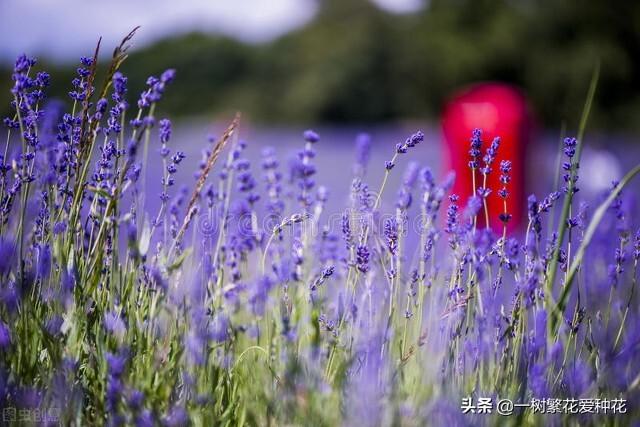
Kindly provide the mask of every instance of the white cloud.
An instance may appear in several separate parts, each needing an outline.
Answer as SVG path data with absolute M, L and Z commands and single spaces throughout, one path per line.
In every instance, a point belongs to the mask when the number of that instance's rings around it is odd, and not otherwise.
M 137 25 L 143 26 L 136 37 L 136 47 L 171 34 L 193 31 L 213 32 L 230 35 L 251 42 L 257 42 L 274 38 L 308 22 L 315 14 L 316 4 L 313 0 L 183 0 L 156 0 L 152 1 L 132 0 L 111 0 L 107 1 L 87 0 L 24 0 L 10 1 L 2 0 L 0 4 L 0 26 L 4 35 L 0 40 L 0 57 L 5 60 L 24 52 L 56 59 L 72 59 L 80 53 L 91 53 L 98 36 L 102 36 L 106 46 L 112 47 L 130 30 Z
M 57 60 L 76 59 L 79 55 L 91 53 L 99 36 L 103 37 L 104 52 L 110 51 L 131 29 L 138 25 L 142 27 L 136 36 L 134 46 L 139 47 L 168 35 L 197 31 L 226 34 L 249 42 L 267 41 L 303 25 L 312 19 L 318 6 L 317 0 L 92 0 L 0 0 L 0 27 L 3 33 L 0 39 L 0 61 L 13 60 L 18 54 L 25 53 Z M 426 4 L 428 0 L 371 0 L 386 10 L 398 13 L 406 13 L 418 10 Z
M 399 13 L 408 13 L 415 12 L 423 8 L 427 2 L 424 0 L 371 0 L 376 4 L 381 7 L 392 12 Z

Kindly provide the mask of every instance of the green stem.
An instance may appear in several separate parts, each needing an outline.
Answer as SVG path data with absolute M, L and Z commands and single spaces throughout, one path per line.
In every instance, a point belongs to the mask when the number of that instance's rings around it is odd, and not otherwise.
M 637 281 L 637 270 L 638 262 L 637 258 L 634 262 L 633 274 L 633 278 L 631 290 L 627 305 L 625 309 L 621 323 L 617 333 L 613 348 L 614 353 L 621 338 L 622 334 L 628 314 L 633 298 Z
M 570 172 L 571 178 L 568 187 L 566 196 L 564 200 L 563 207 L 558 226 L 558 235 L 557 244 L 550 262 L 549 273 L 547 280 L 545 292 L 546 297 L 551 306 L 553 289 L 558 267 L 558 259 L 560 250 L 562 246 L 567 226 L 566 222 L 568 218 L 573 198 L 573 194 L 576 171 L 573 166 Z M 574 159 L 577 164 L 580 160 L 581 154 L 584 144 L 583 140 L 587 122 L 593 102 L 599 76 L 600 66 L 598 62 L 594 70 L 581 118 L 577 137 L 578 143 Z M 550 327 L 553 322 L 548 322 Z
M 616 199 L 622 190 L 640 171 L 640 163 L 624 176 L 618 185 L 612 191 L 607 198 L 597 209 L 594 213 L 593 217 L 587 228 L 583 239 L 569 268 L 566 281 L 557 304 L 550 323 L 550 331 L 554 333 L 560 316 L 563 314 L 572 285 L 575 276 L 582 262 L 586 249 L 594 235 L 598 226 L 612 202 Z

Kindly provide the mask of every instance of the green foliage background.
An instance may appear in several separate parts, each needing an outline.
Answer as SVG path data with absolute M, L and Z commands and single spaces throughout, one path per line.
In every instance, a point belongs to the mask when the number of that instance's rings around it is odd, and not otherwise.
M 314 20 L 308 25 L 269 43 L 249 45 L 227 38 L 195 33 L 168 39 L 134 52 L 123 68 L 133 86 L 129 93 L 137 94 L 146 76 L 172 66 L 178 70 L 178 80 L 163 104 L 164 111 L 173 115 L 216 114 L 239 110 L 254 121 L 270 123 L 373 122 L 405 118 L 436 119 L 443 102 L 455 90 L 469 83 L 484 80 L 498 80 L 513 83 L 525 89 L 541 125 L 553 127 L 566 120 L 571 123 L 577 120 L 594 65 L 599 60 L 602 65 L 599 94 L 595 101 L 592 127 L 640 131 L 640 81 L 640 3 L 631 1 L 477 0 L 432 0 L 424 10 L 416 14 L 400 15 L 387 13 L 366 0 L 323 0 Z M 73 69 L 69 66 L 65 74 L 55 70 L 54 93 L 64 97 Z M 0 79 L 10 78 L 6 69 Z M 7 110 L 7 98 L 0 110 Z

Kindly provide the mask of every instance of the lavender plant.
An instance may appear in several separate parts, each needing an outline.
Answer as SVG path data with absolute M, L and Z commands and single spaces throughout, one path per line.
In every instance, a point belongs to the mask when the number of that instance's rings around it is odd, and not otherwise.
M 370 136 L 358 135 L 349 202 L 339 216 L 339 230 L 324 211 L 329 191 L 316 183 L 314 157 L 323 144 L 317 132 L 305 131 L 287 178 L 274 148 L 264 148 L 260 175 L 243 155 L 247 144 L 239 138 L 239 116 L 204 152 L 194 187 L 175 190 L 175 174 L 185 156 L 172 136 L 171 121 L 155 117 L 155 107 L 176 76 L 172 69 L 150 79 L 135 105 L 128 104 L 127 79 L 120 71 L 132 33 L 116 49 L 101 86 L 97 85 L 96 56 L 82 59 L 69 93 L 71 109 L 65 113 L 44 97 L 50 78 L 33 59 L 21 55 L 13 72 L 13 115 L 4 119 L 7 135 L 0 165 L 0 407 L 41 413 L 53 425 L 389 425 L 550 424 L 629 425 L 640 416 L 640 360 L 634 357 L 640 346 L 637 282 L 640 238 L 624 188 L 640 170 L 636 167 L 598 201 L 584 201 L 577 211 L 572 206 L 580 199 L 578 173 L 583 136 L 565 139 L 564 185 L 541 200 L 529 197 L 527 226 L 520 239 L 507 234 L 511 162 L 492 165 L 501 145 L 498 138 L 484 148 L 480 128 L 471 135 L 469 158 L 475 195 L 466 201 L 451 193 L 452 175 L 438 183 L 429 168 L 409 161 L 394 204 L 386 204 L 387 181 L 394 168 L 425 136 L 420 130 L 389 149 L 393 157 L 383 165 L 369 165 Z M 144 198 L 149 161 L 161 163 L 159 209 L 150 212 Z M 486 197 L 493 190 L 503 202 L 502 231 L 490 230 Z M 485 402 L 503 397 L 531 405 L 515 408 L 509 420 Z M 542 223 L 554 220 L 549 211 L 555 202 L 565 203 L 558 227 L 545 236 Z M 591 411 L 561 410 L 558 404 L 591 398 Z M 379 166 L 385 175 L 376 192 L 367 183 L 367 171 Z M 486 188 L 489 174 L 499 174 L 501 188 Z

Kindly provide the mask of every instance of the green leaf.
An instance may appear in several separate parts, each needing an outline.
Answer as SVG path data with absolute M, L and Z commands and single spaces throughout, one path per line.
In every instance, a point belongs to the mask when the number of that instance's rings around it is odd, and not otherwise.
M 625 175 L 618 185 L 613 189 L 607 198 L 596 210 L 585 232 L 583 239 L 577 252 L 569 268 L 566 282 L 562 290 L 561 297 L 556 305 L 553 319 L 554 327 L 560 317 L 564 311 L 567 299 L 572 286 L 573 280 L 582 262 L 586 250 L 607 210 L 622 190 L 640 171 L 640 163 Z
M 185 259 L 191 254 L 192 250 L 193 249 L 189 248 L 185 250 L 184 250 L 176 260 L 171 264 L 167 267 L 168 272 L 170 273 L 175 270 L 180 268 Z
M 108 199 L 112 199 L 112 195 L 106 191 L 93 186 L 87 186 L 86 189 L 92 192 Z

